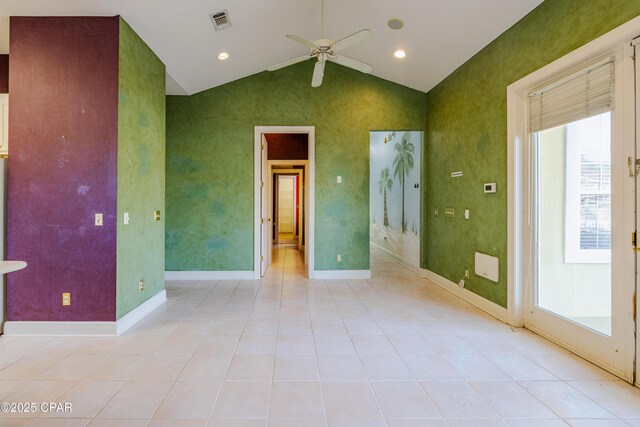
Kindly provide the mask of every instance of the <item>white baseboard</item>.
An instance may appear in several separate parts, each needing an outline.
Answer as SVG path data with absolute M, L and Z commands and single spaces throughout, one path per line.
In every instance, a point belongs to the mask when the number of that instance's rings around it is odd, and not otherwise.
M 162 290 L 131 311 L 116 321 L 116 335 L 120 335 L 145 317 L 157 308 L 167 300 L 166 295 L 166 290 Z
M 117 321 L 112 322 L 106 321 L 9 321 L 4 324 L 4 334 L 8 336 L 117 336 L 121 334 L 154 310 L 166 300 L 166 290 L 161 291 Z
M 344 280 L 371 279 L 371 270 L 315 270 L 308 273 L 310 279 L 330 280 Z
M 496 304 L 466 289 L 461 287 L 453 282 L 429 270 L 424 269 L 420 269 L 420 276 L 429 280 L 446 290 L 484 311 L 490 315 L 503 322 L 508 324 L 508 314 L 507 309 Z
M 422 269 L 417 265 L 395 253 L 375 243 L 370 242 L 370 246 L 375 250 L 403 265 L 413 271 L 420 275 L 422 274 Z
M 6 321 L 4 328 L 4 335 L 9 336 L 116 336 L 116 322 L 100 321 Z
M 255 279 L 255 274 L 253 270 L 249 271 L 165 271 L 165 280 L 181 281 L 196 280 L 251 280 Z

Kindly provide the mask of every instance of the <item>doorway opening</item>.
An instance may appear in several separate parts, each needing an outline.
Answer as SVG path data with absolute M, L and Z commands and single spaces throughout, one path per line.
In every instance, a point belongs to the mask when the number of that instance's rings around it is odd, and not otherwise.
M 275 200 L 277 208 L 273 209 L 274 219 L 273 223 L 277 230 L 274 240 L 278 243 L 294 243 L 298 234 L 297 229 L 297 212 L 300 207 L 297 202 L 296 192 L 296 188 L 299 184 L 297 176 L 280 174 L 273 184 L 276 184 L 274 194 L 276 194 Z
M 254 267 L 254 276 L 258 278 L 263 277 L 268 267 L 273 261 L 272 252 L 274 244 L 286 244 L 295 245 L 297 250 L 303 251 L 306 275 L 312 277 L 314 269 L 313 255 L 314 217 L 314 166 L 315 128 L 295 126 L 285 127 L 264 127 L 255 127 L 255 188 Z
M 296 246 L 299 251 L 304 251 L 305 229 L 304 225 L 305 213 L 305 171 L 307 167 L 307 160 L 293 161 L 300 163 L 288 164 L 282 164 L 277 160 L 269 160 L 268 165 L 271 176 L 271 206 L 270 211 L 273 219 L 272 226 L 272 244 L 291 244 Z M 271 257 L 267 264 L 271 265 Z

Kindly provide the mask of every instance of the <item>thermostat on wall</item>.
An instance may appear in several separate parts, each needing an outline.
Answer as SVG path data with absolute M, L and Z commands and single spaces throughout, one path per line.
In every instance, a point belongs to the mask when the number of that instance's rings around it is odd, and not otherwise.
M 496 183 L 486 183 L 483 185 L 484 191 L 484 193 L 496 193 L 497 189 L 497 187 Z

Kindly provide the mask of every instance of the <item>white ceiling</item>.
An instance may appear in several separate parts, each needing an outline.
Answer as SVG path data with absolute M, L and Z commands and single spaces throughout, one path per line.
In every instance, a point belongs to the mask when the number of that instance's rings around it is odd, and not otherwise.
M 27 0 L 0 0 L 0 53 L 8 53 L 8 16 L 66 16 L 121 15 L 167 65 L 167 94 L 193 94 L 264 70 L 269 66 L 307 53 L 305 48 L 283 36 L 292 33 L 314 40 L 320 38 L 320 0 Z M 375 76 L 426 92 L 543 1 L 536 0 L 325 0 L 325 37 L 337 40 L 363 28 L 370 28 L 374 34 L 373 38 L 341 52 L 373 65 Z M 218 32 L 214 31 L 208 14 L 227 8 L 233 27 Z M 385 23 L 391 18 L 401 18 L 406 26 L 398 31 L 389 29 Z M 403 60 L 394 59 L 391 53 L 400 48 L 406 50 L 408 56 Z M 228 51 L 231 57 L 225 62 L 217 60 L 217 53 Z

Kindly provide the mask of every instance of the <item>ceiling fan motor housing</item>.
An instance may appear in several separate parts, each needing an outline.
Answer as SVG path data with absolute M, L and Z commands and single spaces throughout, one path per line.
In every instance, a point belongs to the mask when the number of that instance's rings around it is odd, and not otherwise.
M 324 48 L 329 49 L 334 42 L 333 40 L 327 39 L 319 39 L 314 42 L 319 48 Z

